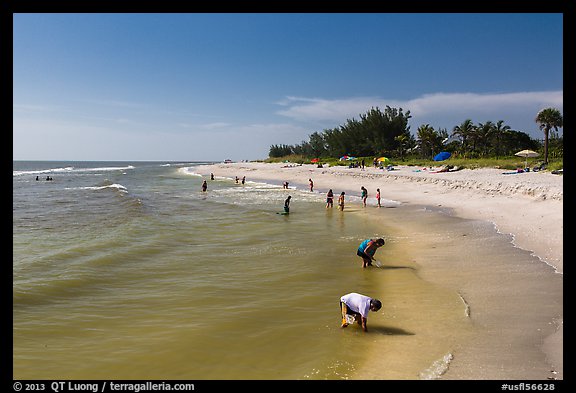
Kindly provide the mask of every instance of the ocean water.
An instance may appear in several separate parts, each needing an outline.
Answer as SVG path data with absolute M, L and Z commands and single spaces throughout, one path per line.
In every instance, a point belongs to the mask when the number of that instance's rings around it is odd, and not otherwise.
M 197 171 L 200 162 L 13 162 L 13 379 L 175 379 L 188 380 L 431 379 L 440 378 L 448 370 L 455 355 L 470 342 L 480 346 L 486 328 L 474 322 L 464 293 L 454 284 L 463 280 L 442 269 L 436 276 L 434 264 L 424 275 L 421 269 L 427 262 L 423 248 L 433 247 L 438 231 L 429 234 L 427 228 L 443 228 L 449 240 L 467 230 L 471 241 L 484 242 L 488 236 L 495 250 L 509 250 L 506 261 L 532 258 L 486 224 L 456 220 L 442 213 L 400 206 L 393 209 L 363 209 L 358 201 L 351 197 L 345 213 L 325 208 L 324 194 L 293 187 L 287 190 L 276 184 L 249 181 L 242 185 L 229 178 L 200 176 Z M 340 329 L 339 297 L 351 291 L 381 299 L 383 308 L 368 318 L 368 334 L 356 326 Z M 367 237 L 385 237 L 388 243 L 375 255 L 386 266 L 361 269 L 361 259 L 355 255 L 358 244 Z M 454 267 L 471 244 L 454 244 L 449 254 L 434 254 L 431 259 Z M 287 194 L 292 196 L 290 215 L 280 215 Z M 534 282 L 547 270 L 543 264 L 535 263 Z M 388 220 L 374 220 L 373 214 L 387 215 Z M 209 184 L 206 193 L 200 189 L 203 179 Z M 469 368 L 457 374 L 466 377 Z M 490 262 L 497 264 L 499 252 Z M 548 313 L 556 314 L 561 304 Z

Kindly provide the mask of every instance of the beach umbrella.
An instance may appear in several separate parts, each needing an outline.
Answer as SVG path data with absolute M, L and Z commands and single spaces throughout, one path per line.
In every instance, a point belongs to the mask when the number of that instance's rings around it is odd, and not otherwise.
M 376 160 L 379 162 L 386 164 L 390 164 L 390 160 L 386 157 L 380 157 Z
M 523 150 L 516 153 L 514 154 L 517 156 L 523 157 L 526 158 L 525 167 L 527 167 L 527 158 L 539 157 L 539 153 L 536 152 L 531 150 Z
M 451 154 L 452 153 L 446 152 L 440 152 L 432 159 L 435 161 L 442 161 L 447 159 L 450 158 Z

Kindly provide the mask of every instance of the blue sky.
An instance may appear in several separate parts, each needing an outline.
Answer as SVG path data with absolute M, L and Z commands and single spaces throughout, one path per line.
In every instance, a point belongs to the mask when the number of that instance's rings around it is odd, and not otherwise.
M 13 14 L 13 158 L 17 160 L 169 160 L 173 161 L 265 159 L 272 144 L 300 144 L 312 133 L 337 127 L 377 106 L 383 110 L 386 105 L 411 112 L 410 127 L 413 134 L 423 123 L 450 131 L 468 118 L 477 123 L 503 120 L 506 125 L 540 139 L 544 136 L 533 119 L 541 108 L 554 107 L 563 112 L 563 15 L 535 13 L 403 14 L 322 13 L 188 14 L 151 13 L 131 14 L 24 14 Z

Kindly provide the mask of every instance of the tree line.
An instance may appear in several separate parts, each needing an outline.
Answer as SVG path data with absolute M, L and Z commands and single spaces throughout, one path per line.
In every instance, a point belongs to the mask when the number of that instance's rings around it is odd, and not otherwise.
M 295 154 L 310 158 L 325 158 L 349 155 L 361 157 L 374 156 L 384 156 L 402 159 L 408 156 L 431 159 L 442 150 L 463 158 L 505 157 L 525 149 L 538 150 L 542 148 L 542 142 L 521 131 L 513 130 L 501 120 L 474 124 L 471 119 L 467 119 L 454 127 L 450 133 L 445 129 L 436 129 L 428 124 L 421 125 L 416 131 L 416 136 L 412 135 L 408 122 L 411 117 L 410 111 L 404 112 L 402 108 L 392 108 L 387 105 L 383 112 L 377 107 L 371 108 L 367 113 L 361 114 L 359 119 L 348 119 L 345 124 L 334 128 L 312 133 L 308 140 L 296 145 L 270 145 L 269 157 L 274 158 Z M 563 127 L 563 118 L 559 111 L 553 108 L 545 108 L 537 114 L 535 121 L 544 133 L 544 158 L 547 163 L 549 153 L 554 157 L 563 157 L 563 138 L 558 136 L 558 128 Z

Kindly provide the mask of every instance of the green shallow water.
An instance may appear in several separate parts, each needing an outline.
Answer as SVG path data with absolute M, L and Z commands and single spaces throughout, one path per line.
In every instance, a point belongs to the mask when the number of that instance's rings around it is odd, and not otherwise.
M 43 166 L 74 169 L 52 172 L 53 182 L 35 182 L 34 165 L 14 175 L 13 280 L 13 378 L 18 379 L 179 379 L 186 380 L 221 379 L 425 379 L 439 377 L 450 360 L 442 360 L 470 338 L 477 329 L 466 314 L 466 305 L 457 289 L 422 279 L 419 243 L 427 246 L 425 226 L 444 226 L 455 219 L 439 213 L 415 211 L 413 206 L 390 209 L 365 209 L 351 201 L 346 212 L 325 209 L 323 194 L 259 183 L 236 184 L 232 179 L 216 178 L 205 193 L 200 191 L 203 178 L 194 174 L 193 164 L 123 163 L 81 163 Z M 356 326 L 340 329 L 339 297 L 347 292 L 358 292 L 381 299 L 383 308 L 369 317 L 367 334 Z M 386 268 L 361 269 L 361 259 L 355 255 L 358 244 L 367 237 L 386 237 L 387 245 L 376 254 Z M 491 227 L 461 220 L 455 232 L 467 228 L 484 236 L 497 236 Z M 279 215 L 286 195 L 292 195 L 291 214 Z M 410 234 L 419 231 L 422 240 L 415 243 Z M 510 247 L 504 238 L 501 247 Z M 458 258 L 451 252 L 445 258 Z

